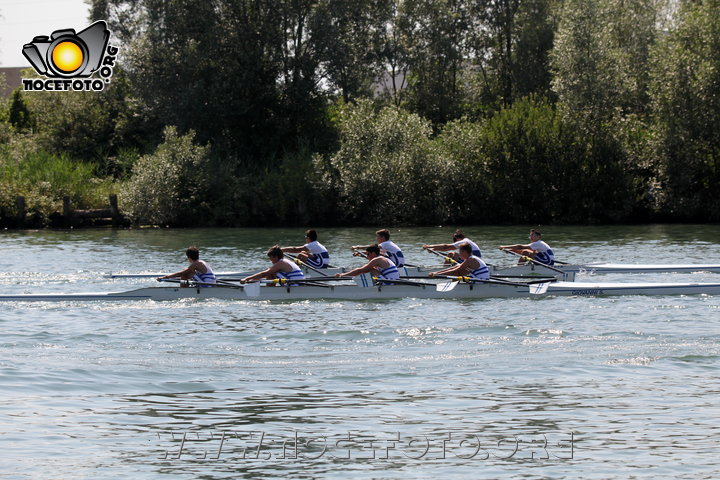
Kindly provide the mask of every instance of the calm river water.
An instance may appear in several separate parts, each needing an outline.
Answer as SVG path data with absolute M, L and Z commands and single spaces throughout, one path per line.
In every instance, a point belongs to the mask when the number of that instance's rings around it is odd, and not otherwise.
M 0 478 L 209 478 L 466 478 L 720 478 L 720 297 L 680 297 L 549 298 L 464 301 L 405 299 L 385 302 L 303 301 L 276 304 L 244 301 L 0 304 Z M 303 244 L 303 229 L 3 231 L 0 283 L 6 293 L 119 291 L 156 282 L 103 278 L 110 271 L 176 271 L 184 266 L 184 248 L 194 243 L 215 270 L 266 268 L 265 249 L 273 244 Z M 553 227 L 544 233 L 559 259 L 570 261 L 609 261 L 643 263 L 720 263 L 720 226 L 653 225 L 616 227 Z M 493 247 L 527 241 L 527 227 L 468 227 L 465 232 L 480 245 L 487 261 L 501 264 L 513 260 Z M 449 241 L 452 228 L 393 229 L 393 240 L 403 247 L 409 263 L 434 263 L 419 245 Z M 373 241 L 373 228 L 320 229 L 321 241 L 330 249 L 334 264 L 359 264 L 350 256 L 349 245 Z M 719 281 L 720 274 L 608 275 L 607 281 L 666 280 Z

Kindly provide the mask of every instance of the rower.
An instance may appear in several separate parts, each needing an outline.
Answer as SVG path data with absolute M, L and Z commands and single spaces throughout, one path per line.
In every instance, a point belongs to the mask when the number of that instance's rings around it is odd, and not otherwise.
M 273 265 L 267 269 L 242 279 L 240 283 L 245 283 L 262 279 L 268 279 L 272 280 L 276 279 L 297 280 L 304 279 L 304 275 L 301 269 L 293 262 L 284 257 L 284 253 L 280 247 L 276 245 L 268 249 L 267 256 Z
M 380 248 L 378 244 L 366 246 L 365 251 L 368 261 L 366 265 L 344 273 L 337 273 L 334 277 L 343 277 L 347 276 L 352 277 L 366 273 L 374 272 L 380 281 L 385 280 L 400 280 L 400 275 L 396 265 L 388 258 L 380 254 Z M 390 285 L 390 282 L 380 282 L 384 285 Z
M 305 233 L 306 244 L 295 247 L 284 247 L 280 250 L 287 253 L 298 253 L 298 260 L 315 268 L 327 268 L 329 264 L 329 255 L 328 251 L 323 245 L 318 242 L 318 236 L 316 231 L 312 229 L 308 229 Z
M 553 251 L 547 243 L 541 240 L 541 232 L 537 229 L 532 228 L 530 231 L 529 238 L 531 242 L 530 244 L 520 244 L 500 246 L 499 249 L 504 250 L 508 250 L 521 255 L 531 258 L 536 261 L 548 265 L 554 265 L 555 260 Z
M 488 280 L 490 276 L 488 267 L 480 257 L 473 255 L 473 247 L 468 243 L 464 243 L 459 246 L 458 251 L 459 255 L 462 260 L 460 264 L 440 271 L 427 273 L 432 277 L 440 275 L 461 276 L 468 276 L 472 279 L 479 280 Z
M 405 259 L 402 251 L 394 242 L 390 241 L 390 232 L 386 229 L 382 229 L 375 232 L 376 234 L 376 243 L 379 247 L 382 255 L 390 259 L 395 264 L 397 268 L 403 268 Z M 353 251 L 361 249 L 366 249 L 374 244 L 363 246 L 352 246 L 351 248 Z
M 197 247 L 191 246 L 185 251 L 187 260 L 191 264 L 185 269 L 178 272 L 157 278 L 157 282 L 165 279 L 176 278 L 186 281 L 185 283 L 181 283 L 181 286 L 188 287 L 187 281 L 193 281 L 198 283 L 203 287 L 209 286 L 201 284 L 216 284 L 216 277 L 211 268 L 205 261 L 199 259 L 199 251 Z
M 472 255 L 481 259 L 482 255 L 479 248 L 476 243 L 466 237 L 462 231 L 458 229 L 453 235 L 453 243 L 445 244 L 423 245 L 424 249 L 443 251 L 449 251 L 458 248 L 463 244 L 467 244 L 471 246 L 472 250 Z M 460 263 L 461 260 L 460 254 L 456 252 L 452 252 L 447 255 Z

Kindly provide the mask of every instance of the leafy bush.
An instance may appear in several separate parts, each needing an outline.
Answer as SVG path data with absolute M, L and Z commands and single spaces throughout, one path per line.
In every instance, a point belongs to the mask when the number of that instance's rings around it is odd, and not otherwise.
M 607 132 L 607 136 L 596 139 L 581 138 L 563 119 L 562 115 L 544 98 L 527 97 L 481 122 L 473 123 L 462 120 L 447 124 L 436 141 L 440 155 L 457 168 L 456 194 L 453 198 L 453 207 L 460 219 L 470 223 L 546 222 L 587 222 L 624 219 L 632 209 L 634 202 L 630 176 L 626 170 L 624 146 Z
M 340 149 L 328 158 L 316 157 L 313 181 L 321 194 L 330 197 L 335 193 L 339 207 L 345 216 L 336 220 L 350 220 L 365 223 L 389 225 L 407 223 L 434 223 L 443 221 L 448 216 L 444 199 L 449 179 L 448 164 L 435 154 L 430 137 L 432 132 L 430 123 L 418 116 L 398 108 L 386 107 L 377 112 L 370 101 L 362 101 L 355 105 L 345 107 L 340 115 Z
M 132 175 L 122 195 L 122 207 L 126 215 L 135 223 L 179 225 L 196 225 L 205 223 L 211 212 L 208 201 L 210 178 L 209 146 L 198 146 L 193 143 L 195 134 L 191 131 L 186 135 L 178 136 L 176 128 L 171 126 L 164 129 L 164 142 L 160 144 L 154 153 L 140 158 L 133 168 Z

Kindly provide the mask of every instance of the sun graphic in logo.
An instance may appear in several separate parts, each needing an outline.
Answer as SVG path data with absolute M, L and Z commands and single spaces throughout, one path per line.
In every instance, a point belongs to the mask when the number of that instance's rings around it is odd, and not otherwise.
M 55 67 L 65 73 L 72 73 L 82 66 L 84 57 L 83 52 L 79 45 L 71 41 L 63 41 L 55 46 L 52 52 L 52 61 Z

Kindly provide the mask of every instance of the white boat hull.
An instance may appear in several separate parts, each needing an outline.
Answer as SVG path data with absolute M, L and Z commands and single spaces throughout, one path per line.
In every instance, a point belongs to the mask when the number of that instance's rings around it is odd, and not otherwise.
M 79 301 L 133 301 L 146 300 L 163 301 L 185 299 L 212 299 L 267 300 L 272 301 L 317 299 L 340 300 L 379 300 L 405 298 L 438 299 L 513 298 L 522 297 L 569 296 L 661 295 L 720 295 L 720 283 L 621 283 L 555 282 L 547 284 L 547 290 L 539 295 L 531 293 L 532 286 L 518 286 L 498 283 L 458 284 L 452 291 L 442 292 L 437 290 L 435 284 L 419 286 L 401 285 L 362 287 L 351 285 L 333 285 L 328 287 L 310 286 L 261 286 L 257 295 L 246 293 L 244 289 L 217 287 L 212 288 L 146 287 L 125 292 L 107 293 L 47 294 L 32 294 L 0 295 L 0 301 L 34 302 Z

